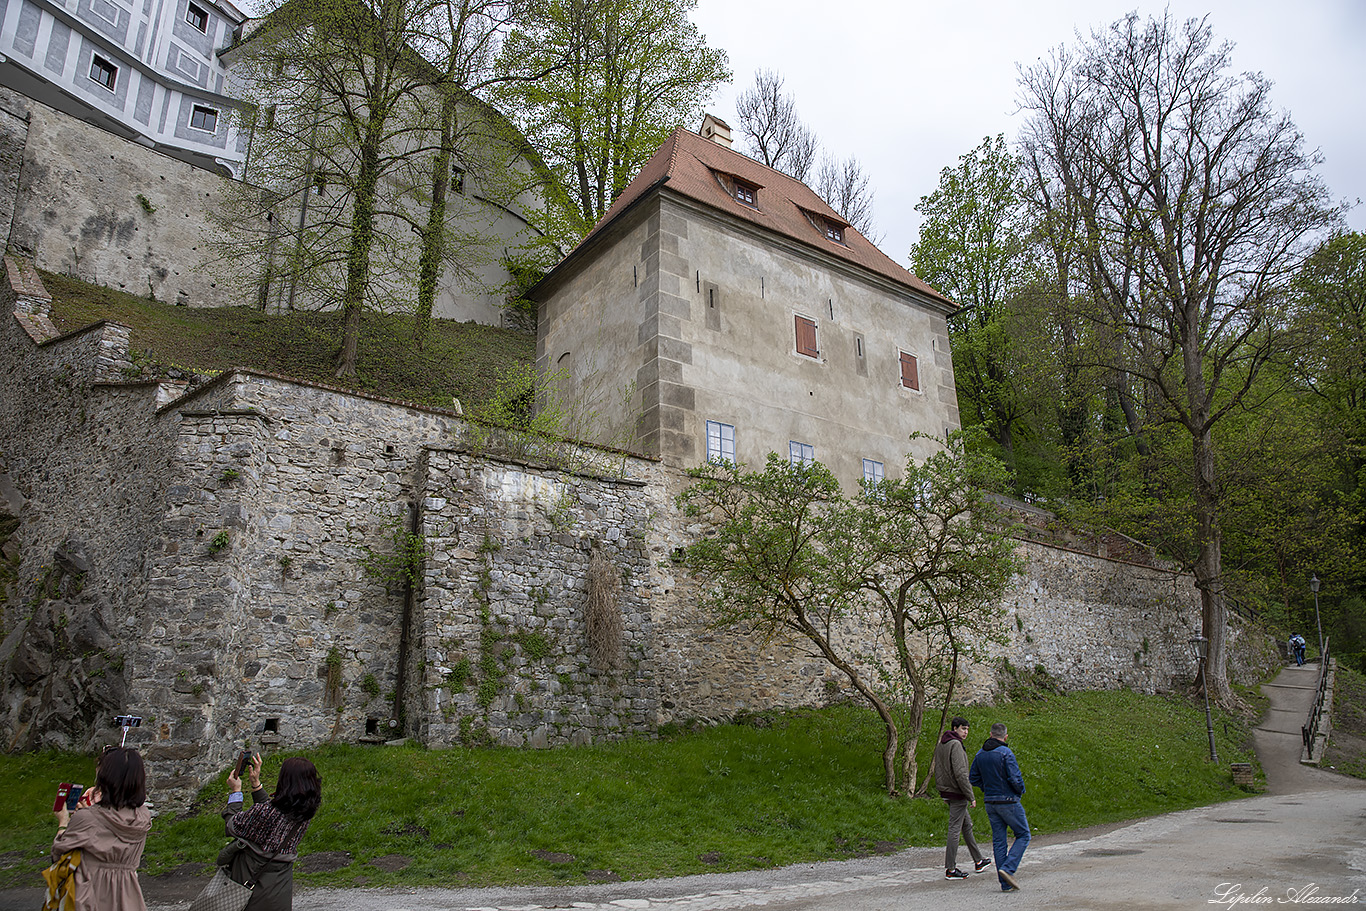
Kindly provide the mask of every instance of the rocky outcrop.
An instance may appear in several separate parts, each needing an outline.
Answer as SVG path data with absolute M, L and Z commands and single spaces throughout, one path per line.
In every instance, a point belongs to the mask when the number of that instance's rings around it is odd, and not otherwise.
M 38 748 L 83 749 L 91 747 L 99 729 L 109 726 L 109 717 L 119 712 L 127 696 L 123 657 L 118 653 L 108 627 L 108 610 L 103 598 L 81 593 L 90 567 L 78 542 L 73 541 L 57 551 L 33 601 L 32 613 L 9 631 L 0 647 L 0 671 L 5 699 L 0 711 L 4 729 L 10 733 L 6 746 L 9 750 Z

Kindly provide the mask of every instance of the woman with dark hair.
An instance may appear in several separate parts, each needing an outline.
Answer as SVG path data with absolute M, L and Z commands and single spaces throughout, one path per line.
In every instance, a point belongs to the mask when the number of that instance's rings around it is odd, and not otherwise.
M 84 797 L 74 813 L 63 806 L 54 813 L 58 821 L 58 831 L 52 847 L 53 860 L 72 850 L 81 850 L 81 860 L 73 873 L 76 911 L 145 911 L 145 904 L 136 873 L 152 821 L 146 803 L 145 769 L 139 754 L 133 748 L 109 747 L 98 760 L 95 786 Z
M 306 759 L 295 757 L 284 759 L 274 795 L 268 797 L 260 783 L 261 757 L 256 754 L 248 768 L 253 806 L 245 812 L 241 780 L 233 769 L 228 776 L 229 799 L 224 814 L 227 834 L 237 840 L 219 855 L 219 866 L 227 866 L 230 879 L 254 886 L 246 911 L 289 911 L 292 907 L 292 869 L 300 842 L 321 802 L 321 781 L 315 766 Z

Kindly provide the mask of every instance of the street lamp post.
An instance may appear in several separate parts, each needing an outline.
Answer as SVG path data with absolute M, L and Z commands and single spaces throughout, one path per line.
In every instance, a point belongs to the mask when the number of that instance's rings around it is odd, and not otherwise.
M 1310 581 L 1311 590 L 1314 594 L 1314 598 L 1318 635 L 1320 662 L 1323 663 L 1324 643 L 1317 595 L 1321 586 L 1321 582 L 1314 573 Z
M 1210 756 L 1210 761 L 1217 763 L 1218 759 L 1215 743 L 1209 699 L 1209 684 L 1205 664 L 1207 658 L 1208 638 L 1197 635 L 1189 640 L 1193 652 L 1198 664 L 1199 672 L 1203 687 L 1205 702 L 1205 710 Z

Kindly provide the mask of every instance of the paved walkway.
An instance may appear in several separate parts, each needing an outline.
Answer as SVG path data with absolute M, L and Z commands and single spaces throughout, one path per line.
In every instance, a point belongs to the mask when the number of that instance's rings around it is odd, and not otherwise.
M 915 848 L 893 856 L 787 867 L 783 869 L 588 886 L 485 889 L 308 889 L 294 899 L 296 911 L 546 911 L 553 909 L 673 911 L 892 911 L 932 908 L 936 911 L 974 911 L 998 902 L 1019 909 L 1090 909 L 1111 908 L 1192 909 L 1212 904 L 1232 909 L 1240 896 L 1245 903 L 1266 904 L 1356 897 L 1356 903 L 1366 903 L 1366 782 L 1299 765 L 1299 724 L 1312 699 L 1317 666 L 1287 669 L 1263 689 L 1272 704 L 1254 740 L 1269 783 L 1261 796 L 1119 825 L 1035 838 L 1017 875 L 1022 888 L 1018 894 L 1001 894 L 990 871 L 959 883 L 942 880 L 942 848 Z M 187 901 L 150 903 L 151 911 L 184 911 Z

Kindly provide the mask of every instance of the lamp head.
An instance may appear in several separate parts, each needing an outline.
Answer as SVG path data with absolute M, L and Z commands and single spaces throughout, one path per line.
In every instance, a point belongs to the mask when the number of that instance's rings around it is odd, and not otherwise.
M 1315 595 L 1320 591 L 1321 581 L 1317 578 L 1316 574 L 1311 575 L 1310 585 L 1311 590 Z

